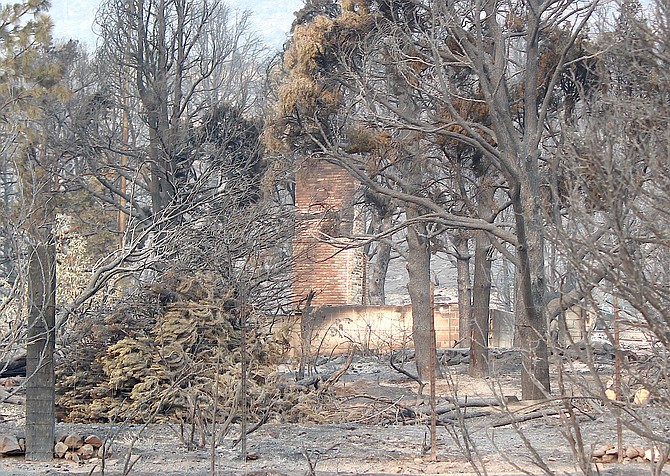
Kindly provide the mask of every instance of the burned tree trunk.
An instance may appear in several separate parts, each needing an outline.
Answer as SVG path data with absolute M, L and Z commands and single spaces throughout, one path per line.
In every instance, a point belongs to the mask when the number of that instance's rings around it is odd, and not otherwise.
M 474 377 L 485 377 L 489 375 L 488 349 L 491 282 L 491 265 L 490 254 L 492 250 L 492 245 L 489 237 L 485 231 L 477 231 L 475 241 L 475 253 L 474 280 L 472 304 L 472 317 L 470 325 L 471 336 L 469 374 Z M 477 199 L 477 207 L 480 218 L 488 219 L 492 212 L 491 204 L 493 200 L 494 191 L 487 182 L 485 174 L 481 181 L 481 185 Z
M 432 321 L 430 283 L 430 250 L 429 243 L 426 237 L 427 232 L 424 224 L 409 226 L 407 235 L 408 251 L 407 271 L 409 276 L 408 287 L 412 307 L 413 325 L 413 338 L 415 349 L 415 361 L 419 378 L 425 383 L 430 376 L 431 352 L 436 346 L 430 342 L 435 338 L 431 330 Z
M 546 286 L 544 274 L 544 242 L 541 225 L 542 219 L 535 207 L 532 197 L 532 190 L 538 188 L 525 185 L 513 196 L 518 243 L 517 252 L 519 263 L 517 274 L 518 280 L 518 288 L 516 304 L 516 317 L 515 344 L 522 349 L 522 399 L 533 400 L 545 398 L 550 391 L 549 366 L 547 340 L 547 326 L 545 310 L 545 296 Z M 525 194 L 525 199 L 519 197 Z M 524 208 L 524 203 L 530 204 Z
M 470 353 L 469 374 L 474 377 L 485 377 L 489 375 L 488 354 L 489 322 L 491 283 L 491 263 L 489 256 L 491 244 L 486 232 L 479 231 L 476 236 L 472 315 L 470 326 L 471 337 L 470 342 Z
M 385 282 L 391 255 L 391 248 L 390 244 L 382 242 L 377 242 L 376 259 L 373 266 L 371 268 L 371 274 L 368 286 L 368 302 L 372 305 L 385 305 Z
M 466 348 L 470 347 L 470 322 L 472 299 L 472 293 L 470 275 L 470 263 L 469 240 L 463 232 L 459 231 L 450 237 L 454 247 L 456 260 L 458 293 L 459 323 L 459 337 L 460 347 Z

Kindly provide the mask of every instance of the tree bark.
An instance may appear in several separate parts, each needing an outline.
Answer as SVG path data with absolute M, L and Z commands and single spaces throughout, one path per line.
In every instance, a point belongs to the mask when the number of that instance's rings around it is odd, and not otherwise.
M 371 273 L 368 285 L 368 302 L 372 305 L 385 305 L 385 282 L 391 255 L 391 247 L 389 243 L 377 242 L 376 260 L 371 268 Z
M 55 247 L 52 241 L 35 246 L 32 252 L 29 264 L 29 304 L 28 337 L 26 367 L 27 378 L 26 387 L 26 461 L 51 461 L 53 457 L 53 449 L 55 433 L 55 384 L 53 356 L 55 345 L 55 286 L 56 282 L 55 263 Z
M 413 336 L 417 374 L 422 383 L 430 380 L 431 358 L 431 350 L 436 353 L 435 333 L 430 331 L 433 323 L 431 292 L 430 265 L 431 252 L 426 223 L 418 223 L 408 227 L 406 240 L 408 247 L 407 270 L 409 275 L 408 286 L 412 309 L 413 321 Z M 406 180 L 406 192 L 418 195 L 422 189 L 425 175 L 425 159 L 419 146 L 419 138 L 413 130 L 403 130 L 399 138 L 408 157 L 398 163 Z M 419 108 L 405 89 L 402 77 L 393 65 L 390 74 L 390 89 L 398 98 L 399 109 L 413 117 L 419 114 Z M 412 220 L 421 216 L 424 209 L 408 202 L 405 209 L 407 220 Z
M 470 348 L 470 321 L 472 297 L 472 293 L 470 277 L 470 262 L 469 239 L 461 233 L 457 232 L 451 235 L 451 240 L 453 244 L 456 256 L 459 320 L 459 337 L 460 347 L 465 348 Z
M 469 374 L 474 377 L 482 378 L 489 375 L 488 347 L 490 323 L 491 268 L 490 254 L 492 250 L 492 244 L 487 233 L 480 230 L 475 233 L 475 248 L 474 281 L 472 301 L 472 311 Z M 485 220 L 490 220 L 492 215 L 492 204 L 494 200 L 494 188 L 487 176 L 488 170 L 488 162 L 483 158 L 473 170 L 478 177 L 479 185 L 476 198 L 478 217 Z
M 431 349 L 436 347 L 431 345 L 431 337 L 433 340 L 435 335 L 431 335 L 431 324 L 433 317 L 431 312 L 430 279 L 430 252 L 429 243 L 426 237 L 427 231 L 425 225 L 421 224 L 409 227 L 407 233 L 408 255 L 407 269 L 409 277 L 408 288 L 412 306 L 413 326 L 413 338 L 415 349 L 415 360 L 418 376 L 425 383 L 430 375 Z M 408 218 L 412 215 L 408 209 Z
M 517 234 L 517 252 L 519 263 L 517 284 L 519 288 L 516 310 L 516 329 L 517 345 L 522 349 L 522 398 L 531 400 L 544 399 L 550 391 L 550 386 L 547 341 L 547 325 L 545 311 L 544 246 L 544 240 L 542 230 L 542 218 L 533 195 L 532 180 L 520 186 L 512 196 L 516 218 L 515 223 Z M 531 173 L 531 178 L 535 175 Z
M 512 186 L 510 195 L 515 214 L 515 224 L 517 235 L 517 252 L 519 264 L 519 281 L 521 300 L 517 304 L 517 326 L 522 354 L 522 399 L 545 399 L 550 392 L 545 303 L 546 285 L 544 267 L 544 222 L 540 205 L 540 140 L 543 134 L 544 125 L 540 119 L 538 77 L 540 51 L 539 38 L 543 24 L 540 12 L 532 2 L 527 2 L 527 11 L 525 73 L 523 81 L 524 129 L 522 140 L 514 158 L 519 170 L 518 179 L 510 181 Z
M 488 349 L 491 282 L 491 263 L 489 256 L 491 244 L 486 232 L 478 231 L 476 235 L 475 254 L 472 317 L 470 325 L 471 337 L 470 348 L 469 376 L 482 378 L 489 375 Z
M 375 248 L 373 254 L 369 254 L 369 250 L 366 246 L 366 253 L 370 260 L 376 255 L 376 259 L 371 263 L 368 275 L 367 286 L 367 302 L 371 305 L 385 305 L 385 282 L 391 257 L 391 243 L 381 240 L 374 243 Z M 373 234 L 381 233 L 390 230 L 392 223 L 392 218 L 387 212 L 382 205 L 375 207 L 372 213 L 372 220 L 370 233 Z

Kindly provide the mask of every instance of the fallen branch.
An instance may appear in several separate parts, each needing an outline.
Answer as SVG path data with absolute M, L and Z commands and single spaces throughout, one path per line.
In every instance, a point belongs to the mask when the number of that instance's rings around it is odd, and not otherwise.
M 492 427 L 495 428 L 517 423 L 521 423 L 527 421 L 544 417 L 557 415 L 562 412 L 558 410 L 554 409 L 549 409 L 547 410 L 539 410 L 523 414 L 517 416 L 513 415 L 509 415 L 506 417 L 500 419 L 492 424 Z
M 347 360 L 343 366 L 336 372 L 332 374 L 324 381 L 322 386 L 318 390 L 318 395 L 322 394 L 326 391 L 340 379 L 344 375 L 351 365 L 353 361 L 354 356 L 358 348 L 354 347 L 350 349 L 349 354 Z
M 269 421 L 270 411 L 271 410 L 267 410 L 263 415 L 261 419 L 251 428 L 247 430 L 246 435 L 249 435 L 259 429 L 261 426 Z M 235 439 L 231 448 L 235 448 L 239 444 L 242 439 L 241 435 Z
M 455 422 L 461 419 L 469 419 L 482 417 L 489 416 L 494 413 L 490 411 L 479 411 L 477 412 L 465 412 L 460 415 L 455 414 L 453 415 L 440 415 L 439 422 L 446 423 Z
M 402 419 L 403 423 L 407 415 L 403 413 L 409 412 L 410 415 L 409 418 L 414 418 L 415 416 L 411 409 L 398 404 L 398 403 L 402 397 L 396 401 L 389 401 L 384 399 L 373 397 L 366 396 L 362 395 L 361 397 L 370 398 L 371 400 L 380 402 L 386 404 L 387 406 L 381 410 L 371 415 L 369 415 L 353 422 L 354 423 L 362 423 L 366 421 L 369 421 L 384 414 L 390 410 L 394 409 L 396 412 L 396 416 L 395 421 L 398 422 L 398 416 L 404 417 Z
M 468 397 L 460 398 L 456 401 L 451 400 L 446 403 L 436 406 L 435 413 L 439 415 L 453 411 L 459 408 L 482 407 L 498 407 L 503 405 L 503 403 L 512 403 L 520 401 L 514 396 L 504 396 L 502 400 L 495 398 L 470 398 Z
M 389 399 L 381 397 L 376 397 L 368 395 L 361 394 L 359 395 L 355 395 L 348 398 L 344 401 L 350 401 L 361 398 L 362 399 L 366 399 L 381 403 L 396 408 L 402 412 L 400 415 L 409 419 L 416 418 L 416 412 L 410 407 L 403 405 L 399 403 L 400 399 L 393 401 Z
M 8 392 L 0 388 L 0 403 L 5 403 L 21 405 L 25 405 L 25 397 L 15 395 L 14 392 Z
M 392 352 L 390 356 L 390 365 L 393 369 L 402 374 L 413 380 L 419 384 L 418 395 L 421 396 L 424 388 L 426 384 L 418 377 L 406 370 L 402 367 L 395 366 L 395 353 Z

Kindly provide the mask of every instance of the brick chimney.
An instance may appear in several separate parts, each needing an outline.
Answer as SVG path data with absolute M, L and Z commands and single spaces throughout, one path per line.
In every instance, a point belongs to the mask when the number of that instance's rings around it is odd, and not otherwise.
M 349 235 L 354 227 L 354 197 L 358 185 L 348 172 L 339 166 L 322 161 L 306 161 L 297 173 L 295 191 L 297 212 L 301 219 L 294 241 L 293 294 L 295 303 L 304 303 L 309 292 L 315 293 L 311 305 L 365 304 L 366 257 L 359 248 L 346 248 L 347 240 L 343 236 Z

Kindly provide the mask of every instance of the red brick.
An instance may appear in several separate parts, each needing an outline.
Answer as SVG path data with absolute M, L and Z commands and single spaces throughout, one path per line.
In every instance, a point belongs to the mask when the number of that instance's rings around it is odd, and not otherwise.
M 366 263 L 364 254 L 359 249 L 343 249 L 342 244 L 346 245 L 346 240 L 338 236 L 342 231 L 345 235 L 351 228 L 351 223 L 342 223 L 341 212 L 351 206 L 357 186 L 356 182 L 343 168 L 321 161 L 312 161 L 299 170 L 296 179 L 296 207 L 307 219 L 296 234 L 294 241 L 293 293 L 295 302 L 303 301 L 311 289 L 317 293 L 312 302 L 313 305 L 332 304 L 364 304 Z M 324 241 L 336 237 L 338 247 Z

